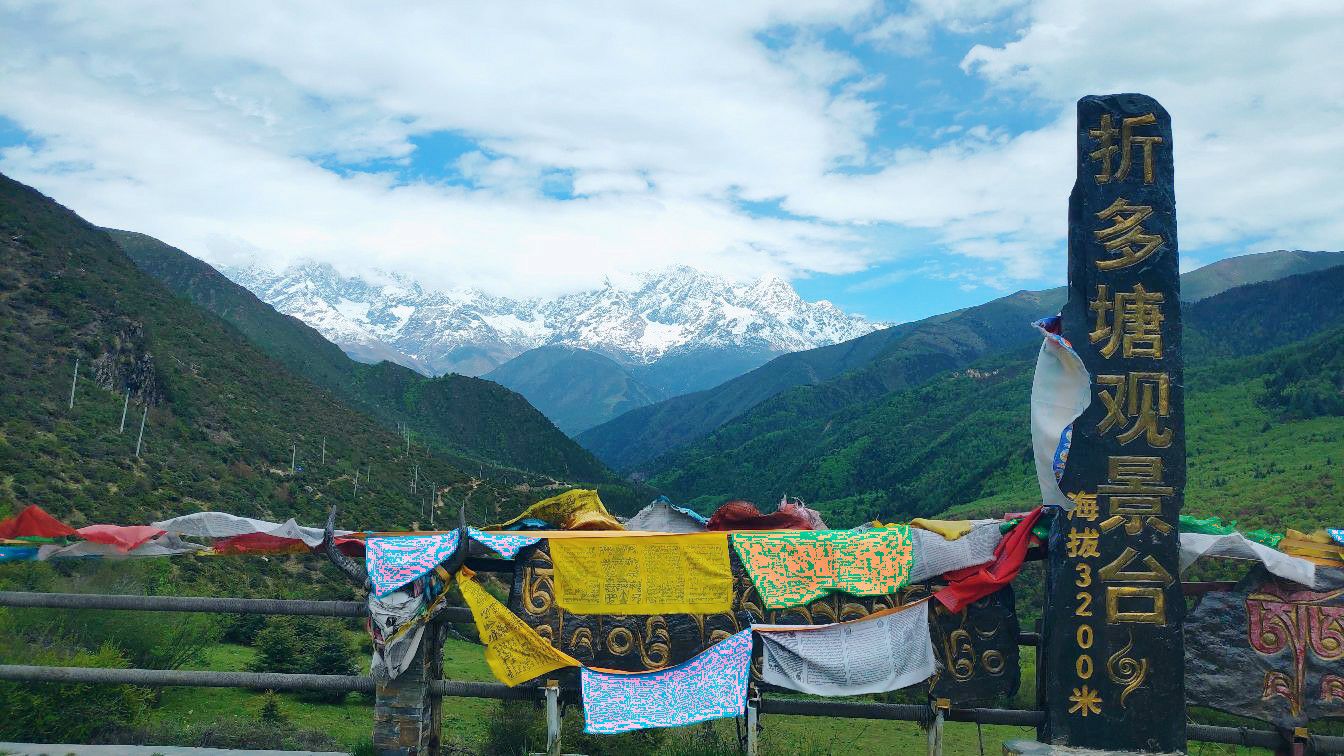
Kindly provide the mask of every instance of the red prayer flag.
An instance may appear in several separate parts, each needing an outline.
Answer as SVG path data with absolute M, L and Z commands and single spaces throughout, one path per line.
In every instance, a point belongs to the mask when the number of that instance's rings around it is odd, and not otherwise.
M 123 526 L 104 524 L 97 524 L 80 528 L 76 531 L 81 537 L 93 542 L 111 545 L 121 551 L 128 552 L 142 545 L 153 538 L 162 535 L 165 531 L 149 526 Z
M 37 537 L 54 538 L 77 535 L 76 531 L 53 517 L 36 505 L 30 505 L 13 517 L 0 521 L 0 538 Z
M 1032 530 L 1042 513 L 1044 507 L 1038 507 L 1023 517 L 1015 528 L 1001 539 L 994 553 L 994 559 L 989 563 L 947 573 L 943 577 L 950 583 L 933 596 L 950 610 L 957 613 L 968 605 L 996 591 L 1014 579 L 1020 570 L 1033 538 Z

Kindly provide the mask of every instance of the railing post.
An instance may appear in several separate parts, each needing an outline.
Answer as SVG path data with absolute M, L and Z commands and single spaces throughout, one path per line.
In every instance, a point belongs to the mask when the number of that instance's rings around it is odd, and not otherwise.
M 943 751 L 942 742 L 943 730 L 946 712 L 950 711 L 951 705 L 950 700 L 946 698 L 939 698 L 933 704 L 933 710 L 934 714 L 927 733 L 927 756 L 942 756 Z
M 752 685 L 749 689 L 746 711 L 746 756 L 758 756 L 759 752 L 758 730 L 760 695 L 759 689 Z
M 441 697 L 431 693 L 429 681 L 441 679 L 444 632 L 439 620 L 426 624 L 421 642 L 409 668 L 395 679 L 377 685 L 374 712 L 373 738 L 374 750 L 380 756 L 438 756 L 441 746 Z
M 559 704 L 559 684 L 557 680 L 548 679 L 544 689 L 546 711 L 547 729 L 547 743 L 546 750 L 547 756 L 561 756 L 561 722 Z

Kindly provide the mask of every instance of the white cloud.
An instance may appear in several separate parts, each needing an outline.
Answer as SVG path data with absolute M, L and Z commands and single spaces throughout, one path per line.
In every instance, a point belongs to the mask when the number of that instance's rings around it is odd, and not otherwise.
M 946 274 L 991 285 L 1058 281 L 1062 272 L 1066 198 L 1073 179 L 1073 100 L 1086 93 L 1141 90 L 1160 99 L 1174 117 L 1182 247 L 1196 254 L 1215 244 L 1339 248 L 1344 237 L 1344 195 L 1335 188 L 1344 123 L 1344 14 L 1336 3 L 1132 2 L 1124 7 L 1073 0 L 913 2 L 892 13 L 870 2 L 580 5 L 532 3 L 438 4 L 380 7 L 323 2 L 184 4 L 119 1 L 66 4 L 0 0 L 0 111 L 38 139 L 0 153 L 0 170 L 42 188 L 97 223 L 140 229 L 216 262 L 252 254 L 274 262 L 315 257 L 352 272 L 373 266 L 406 271 L 432 286 L 476 286 L 515 295 L 555 293 L 678 262 L 741 277 L 851 272 L 903 252 L 869 242 L 880 225 L 920 229 L 944 245 Z M 984 98 L 938 130 L 934 147 L 900 147 L 898 119 L 940 93 L 909 85 L 910 101 L 895 102 L 893 72 L 835 44 L 842 34 L 892 56 L 952 43 L 965 75 L 984 85 Z M 402 181 L 394 168 L 417 157 L 412 138 L 446 130 L 473 147 L 445 158 L 466 182 Z M 967 115 L 993 108 L 1028 114 L 1044 126 L 1014 131 Z M 802 219 L 785 221 L 741 210 L 736 201 L 776 202 Z M 571 189 L 574 199 L 555 200 L 556 187 Z

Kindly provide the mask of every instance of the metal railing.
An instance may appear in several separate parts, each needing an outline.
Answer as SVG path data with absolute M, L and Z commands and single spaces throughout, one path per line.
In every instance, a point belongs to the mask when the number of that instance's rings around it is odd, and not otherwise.
M 376 692 L 376 682 L 368 676 L 34 666 L 30 665 L 0 665 L 0 681 L 94 684 L 125 684 L 152 687 L 218 687 L 282 691 Z M 345 618 L 366 616 L 363 602 L 333 601 L 17 592 L 0 590 L 0 606 L 20 608 L 91 609 L 135 611 L 224 613 L 315 616 Z M 815 700 L 762 696 L 754 708 L 759 715 L 789 715 L 919 722 L 928 723 L 931 709 L 925 705 Z M 431 680 L 428 685 L 431 695 L 506 700 L 547 701 L 547 687 L 509 687 L 503 684 L 471 681 Z M 1278 749 L 1290 744 L 1280 732 L 1189 723 L 1187 729 L 1188 740 Z M 1034 710 L 985 708 L 951 708 L 945 712 L 946 721 L 1033 727 L 1044 722 L 1044 711 Z M 1316 753 L 1344 753 L 1344 737 L 1311 735 L 1306 737 Z M 456 624 L 473 621 L 470 609 L 449 606 L 438 616 Z M 1038 646 L 1039 634 L 1025 631 L 1018 636 L 1019 645 Z M 580 701 L 578 690 L 562 688 L 558 697 L 570 702 Z

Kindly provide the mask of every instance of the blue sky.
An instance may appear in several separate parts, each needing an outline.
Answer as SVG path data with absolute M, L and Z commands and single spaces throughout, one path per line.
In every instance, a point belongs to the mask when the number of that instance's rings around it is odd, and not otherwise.
M 1335 48 L 1344 34 L 1344 9 L 1335 1 L 1230 5 L 1192 0 L 1115 4 L 1051 0 L 974 0 L 693 3 L 432 5 L 387 8 L 285 1 L 200 8 L 153 2 L 56 4 L 37 1 L 0 7 L 0 170 L 47 192 L 94 222 L 148 232 L 213 263 L 327 261 L 349 274 L 376 268 L 401 271 L 434 288 L 470 287 L 513 296 L 548 296 L 682 263 L 747 281 L 765 273 L 784 275 L 809 299 L 824 298 L 880 321 L 904 321 L 1063 281 L 1066 199 L 1073 177 L 1072 103 L 1084 94 L 1139 90 L 1159 98 L 1173 115 L 1183 268 L 1273 248 L 1344 249 L 1344 193 L 1336 189 L 1344 136 L 1344 66 Z

